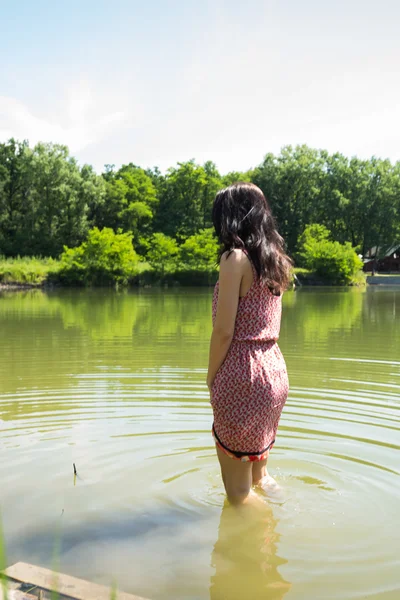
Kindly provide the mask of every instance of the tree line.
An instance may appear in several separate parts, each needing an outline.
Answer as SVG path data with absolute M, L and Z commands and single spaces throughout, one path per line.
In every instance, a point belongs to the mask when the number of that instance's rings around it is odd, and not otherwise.
M 261 164 L 254 169 L 221 175 L 211 160 L 200 166 L 193 160 L 178 164 L 162 174 L 158 168 L 144 169 L 130 162 L 118 169 L 108 164 L 99 176 L 90 165 L 80 166 L 64 145 L 39 143 L 32 149 L 28 143 L 12 139 L 0 145 L 0 254 L 6 256 L 45 256 L 58 257 L 66 246 L 73 248 L 82 243 L 93 228 L 111 228 L 115 233 L 132 232 L 135 251 L 141 257 L 152 253 L 152 239 L 168 239 L 171 248 L 182 247 L 189 238 L 211 227 L 211 210 L 216 191 L 238 180 L 252 181 L 263 190 L 270 203 L 281 233 L 285 239 L 291 256 L 298 253 L 302 235 L 309 224 L 321 224 L 329 231 L 333 241 L 350 243 L 362 255 L 372 246 L 389 245 L 400 236 L 400 164 L 376 158 L 362 160 L 303 146 L 283 148 L 279 155 L 267 154 Z M 186 244 L 189 254 L 192 248 L 190 242 Z

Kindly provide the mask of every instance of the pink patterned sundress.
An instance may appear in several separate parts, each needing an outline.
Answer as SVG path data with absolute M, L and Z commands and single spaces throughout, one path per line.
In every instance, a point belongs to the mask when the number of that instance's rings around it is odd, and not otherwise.
M 257 461 L 265 459 L 274 444 L 280 417 L 288 395 L 289 385 L 285 361 L 277 343 L 279 337 L 282 307 L 282 296 L 274 295 L 265 283 L 260 280 L 252 262 L 253 282 L 247 294 L 239 300 L 233 339 L 226 357 L 215 377 L 211 391 L 211 403 L 214 415 L 213 434 L 217 446 L 229 456 L 242 461 Z M 219 286 L 218 281 L 214 290 L 212 310 L 213 325 L 216 317 Z

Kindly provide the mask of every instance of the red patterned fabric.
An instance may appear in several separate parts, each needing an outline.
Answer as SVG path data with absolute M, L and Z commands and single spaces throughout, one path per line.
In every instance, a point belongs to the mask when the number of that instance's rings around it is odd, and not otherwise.
M 285 361 L 277 343 L 279 336 L 282 306 L 282 297 L 273 295 L 267 286 L 259 280 L 253 264 L 253 283 L 248 293 L 239 302 L 233 339 L 227 355 L 216 375 L 211 392 L 211 403 L 214 415 L 213 434 L 217 445 L 229 456 L 244 461 L 263 460 L 274 443 L 280 417 L 288 395 L 289 385 Z M 216 316 L 219 285 L 218 281 L 214 290 L 212 315 L 214 324 Z

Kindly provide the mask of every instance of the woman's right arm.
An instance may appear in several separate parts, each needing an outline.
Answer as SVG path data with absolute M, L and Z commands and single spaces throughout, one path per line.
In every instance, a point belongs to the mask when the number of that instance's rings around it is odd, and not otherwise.
M 243 253 L 240 251 L 233 251 L 228 258 L 226 252 L 221 258 L 219 280 L 219 288 L 217 309 L 216 316 L 210 343 L 209 362 L 207 380 L 207 384 L 210 390 L 213 384 L 216 374 L 224 361 L 227 354 L 233 338 L 236 317 L 239 299 L 240 286 L 243 274 Z

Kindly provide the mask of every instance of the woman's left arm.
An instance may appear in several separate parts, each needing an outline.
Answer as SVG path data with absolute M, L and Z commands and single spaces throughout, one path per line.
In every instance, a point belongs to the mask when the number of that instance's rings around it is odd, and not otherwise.
M 207 380 L 207 384 L 210 390 L 217 372 L 225 359 L 232 341 L 239 299 L 240 286 L 243 274 L 242 252 L 234 251 L 227 258 L 227 252 L 221 257 L 219 279 L 219 288 L 217 309 L 216 316 L 210 343 L 209 362 Z

